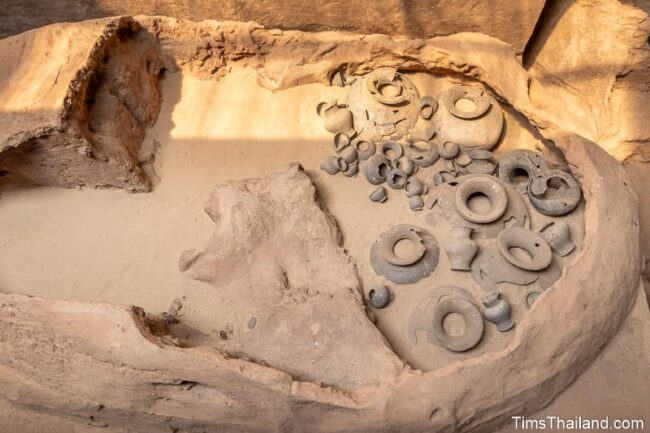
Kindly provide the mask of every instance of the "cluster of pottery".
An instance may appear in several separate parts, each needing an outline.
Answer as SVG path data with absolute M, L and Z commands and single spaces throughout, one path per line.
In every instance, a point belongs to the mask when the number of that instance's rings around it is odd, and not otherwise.
M 346 78 L 345 83 L 351 85 L 345 103 L 335 101 L 319 103 L 316 113 L 324 119 L 325 128 L 333 134 L 333 153 L 320 165 L 323 170 L 332 175 L 339 173 L 353 178 L 361 172 L 370 183 L 377 186 L 368 196 L 372 201 L 382 203 L 389 199 L 385 185 L 394 190 L 403 190 L 413 211 L 421 211 L 424 206 L 423 196 L 427 191 L 426 183 L 413 175 L 420 169 L 432 166 L 441 159 L 451 164 L 438 170 L 435 184 L 447 181 L 451 172 L 474 173 L 491 173 L 495 167 L 488 150 L 496 143 L 501 135 L 503 126 L 503 115 L 499 106 L 491 96 L 477 88 L 457 86 L 444 90 L 435 98 L 431 96 L 420 97 L 419 91 L 412 82 L 392 68 L 379 68 L 361 78 Z M 469 103 L 471 107 L 463 107 L 458 101 Z
M 415 331 L 421 329 L 427 332 L 428 340 L 452 351 L 464 351 L 475 347 L 481 340 L 483 333 L 483 318 L 495 324 L 499 332 L 506 332 L 514 328 L 510 303 L 504 295 L 497 290 L 497 284 L 506 282 L 528 287 L 525 302 L 530 307 L 537 297 L 561 275 L 561 269 L 554 255 L 563 257 L 575 250 L 569 223 L 557 217 L 566 215 L 575 209 L 582 195 L 576 180 L 567 172 L 549 167 L 540 154 L 519 150 L 504 154 L 497 162 L 494 170 L 497 175 L 450 173 L 450 177 L 432 188 L 424 206 L 432 210 L 425 218 L 435 228 L 442 221 L 449 234 L 442 248 L 447 256 L 450 270 L 460 272 L 469 272 L 476 283 L 484 292 L 481 311 L 468 291 L 458 287 L 435 289 L 424 309 L 416 308 L 409 322 L 409 332 L 415 345 Z M 376 274 L 395 284 L 412 284 L 432 275 L 438 265 L 441 247 L 434 235 L 421 227 L 403 224 L 394 227 L 380 235 L 371 248 L 370 261 Z M 385 308 L 393 298 L 390 289 L 382 283 L 371 291 L 369 302 L 374 308 Z M 442 322 L 449 313 L 459 314 L 465 323 L 464 331 L 457 336 L 445 332 Z M 539 231 L 530 230 L 531 219 L 529 212 L 537 212 L 543 221 Z M 470 202 L 478 196 L 485 200 L 483 209 L 475 209 Z M 401 247 L 402 253 L 398 252 L 397 243 L 410 243 L 409 248 Z M 535 186 L 541 178 L 547 190 Z M 522 249 L 526 256 L 514 253 Z M 556 185 L 552 179 L 561 179 Z
M 498 104 L 490 95 L 477 88 L 461 86 L 448 88 L 436 96 L 421 96 L 414 84 L 393 69 L 383 67 L 357 79 L 346 78 L 345 84 L 351 84 L 346 103 L 320 103 L 317 113 L 325 119 L 325 128 L 334 134 L 335 153 L 323 162 L 322 169 L 331 174 L 339 173 L 352 177 L 361 172 L 368 182 L 376 187 L 369 196 L 372 201 L 382 203 L 389 198 L 383 184 L 394 190 L 403 190 L 413 211 L 428 211 L 424 218 L 430 225 L 447 233 L 443 248 L 451 271 L 468 273 L 483 291 L 480 309 L 468 290 L 453 286 L 445 286 L 432 290 L 422 309 L 416 307 L 409 322 L 409 334 L 414 345 L 416 330 L 425 330 L 429 341 L 452 351 L 466 351 L 476 346 L 483 337 L 483 319 L 495 324 L 500 333 L 514 329 L 510 302 L 497 288 L 497 284 L 510 283 L 526 287 L 525 303 L 530 307 L 537 297 L 561 276 L 561 269 L 555 256 L 566 256 L 575 249 L 569 224 L 559 218 L 572 212 L 578 205 L 582 196 L 579 184 L 568 171 L 553 167 L 538 153 L 525 150 L 511 151 L 498 158 L 490 151 L 502 134 L 503 114 Z M 435 236 L 424 228 L 401 223 L 381 234 L 370 249 L 370 262 L 376 274 L 395 284 L 412 284 L 433 275 L 439 264 L 441 246 Z M 375 308 L 383 308 L 389 305 L 394 295 L 385 283 L 370 289 L 368 303 Z M 443 321 L 451 312 L 460 315 L 465 323 L 462 333 L 454 336 L 444 330 Z M 531 212 L 536 212 L 536 221 L 543 220 L 539 231 L 531 230 Z M 477 207 L 476 198 L 483 202 Z

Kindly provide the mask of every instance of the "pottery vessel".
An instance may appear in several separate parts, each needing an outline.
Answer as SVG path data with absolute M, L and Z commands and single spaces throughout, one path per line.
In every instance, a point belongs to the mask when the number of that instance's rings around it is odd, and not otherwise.
M 468 227 L 454 227 L 451 231 L 451 236 L 445 247 L 445 250 L 450 262 L 450 266 L 451 270 L 466 271 L 470 270 L 471 263 L 477 253 L 479 248 L 477 243 L 471 239 L 471 235 L 472 229 Z
M 486 320 L 495 324 L 500 332 L 506 332 L 514 327 L 514 322 L 510 319 L 511 308 L 509 302 L 498 292 L 492 291 L 487 293 L 483 296 L 482 301 L 485 307 L 483 310 L 483 314 Z
M 565 256 L 569 254 L 574 250 L 576 246 L 572 239 L 570 227 L 567 222 L 560 220 L 559 220 L 548 223 L 540 232 L 541 236 L 549 245 L 554 252 L 561 256 Z

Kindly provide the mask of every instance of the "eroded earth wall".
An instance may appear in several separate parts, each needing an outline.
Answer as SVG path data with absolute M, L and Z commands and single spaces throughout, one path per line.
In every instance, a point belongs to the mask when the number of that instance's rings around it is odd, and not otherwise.
M 474 0 L 461 2 L 450 0 L 421 0 L 411 1 L 397 0 L 375 1 L 363 0 L 347 1 L 305 2 L 301 0 L 274 0 L 270 1 L 244 0 L 213 1 L 209 0 L 139 0 L 127 2 L 116 0 L 55 0 L 48 2 L 46 8 L 38 0 L 11 0 L 0 20 L 0 37 L 4 37 L 55 22 L 76 21 L 118 15 L 165 15 L 197 21 L 213 19 L 217 20 L 254 21 L 271 28 L 291 29 L 311 31 L 332 30 L 341 30 L 367 34 L 376 33 L 405 36 L 412 38 L 425 38 L 471 31 L 491 35 L 511 44 L 518 52 L 522 52 L 531 34 L 544 5 L 545 0 L 503 1 Z

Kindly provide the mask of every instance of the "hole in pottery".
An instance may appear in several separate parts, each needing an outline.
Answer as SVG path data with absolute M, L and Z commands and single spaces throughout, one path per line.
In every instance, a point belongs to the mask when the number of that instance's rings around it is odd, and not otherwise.
M 562 178 L 558 177 L 550 177 L 547 181 L 547 185 L 549 188 L 560 189 L 564 188 L 568 188 L 568 185 Z
M 382 83 L 378 85 L 377 89 L 380 94 L 385 97 L 394 97 L 398 95 L 399 94 L 399 90 L 397 86 L 395 84 L 391 83 Z
M 547 189 L 544 195 L 546 197 L 556 197 L 563 194 L 563 192 L 569 188 L 569 186 L 563 178 L 557 177 L 551 177 L 546 180 Z
M 477 106 L 475 102 L 470 99 L 466 98 L 459 98 L 454 104 L 457 109 L 464 112 L 471 112 L 475 110 L 476 110 Z
M 481 192 L 474 192 L 468 197 L 467 201 L 467 205 L 469 209 L 473 212 L 477 214 L 485 214 L 489 212 L 492 206 L 490 200 L 488 196 Z
M 386 163 L 382 163 L 378 165 L 378 172 L 380 177 L 385 177 L 390 170 L 390 168 Z
M 10 173 L 6 170 L 2 169 L 0 169 L 0 177 L 4 177 L 8 175 Z
M 509 180 L 511 184 L 519 186 L 527 184 L 529 180 L 529 174 L 525 169 L 521 168 L 516 168 L 510 173 Z
M 529 252 L 522 248 L 518 247 L 510 247 L 508 250 L 512 256 L 521 261 L 527 263 L 531 263 L 533 259 L 532 255 Z
M 416 244 L 412 240 L 408 239 L 402 239 L 397 241 L 393 247 L 393 251 L 396 256 L 402 258 L 406 258 L 411 257 L 417 253 Z
M 449 335 L 455 337 L 459 336 L 464 334 L 466 325 L 465 321 L 461 315 L 457 313 L 449 313 L 443 318 L 442 325 L 444 332 Z

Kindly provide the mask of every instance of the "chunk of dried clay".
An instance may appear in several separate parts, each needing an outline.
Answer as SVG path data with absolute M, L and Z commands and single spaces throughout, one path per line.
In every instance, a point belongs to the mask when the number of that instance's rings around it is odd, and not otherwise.
M 510 317 L 511 311 L 511 306 L 507 299 L 500 293 L 496 291 L 491 291 L 483 295 L 481 300 L 484 306 L 483 313 L 486 320 L 495 324 L 499 332 L 506 332 L 510 330 L 514 327 L 514 323 Z
M 399 139 L 405 136 L 414 126 L 418 118 L 417 102 L 420 98 L 418 90 L 413 83 L 393 68 L 379 68 L 369 73 L 361 79 L 356 80 L 351 86 L 346 99 L 347 104 L 353 114 L 353 124 L 358 134 L 365 139 L 380 141 L 392 137 Z
M 409 206 L 411 210 L 416 211 L 421 211 L 424 207 L 424 201 L 421 195 L 415 195 L 410 197 L 409 198 Z
M 390 291 L 387 286 L 382 284 L 374 287 L 369 291 L 368 298 L 369 304 L 373 307 L 377 309 L 381 309 L 386 307 L 391 301 L 393 297 Z
M 450 264 L 450 269 L 458 271 L 469 271 L 471 268 L 471 263 L 478 252 L 479 248 L 477 242 L 471 239 L 472 228 L 468 227 L 453 227 L 451 231 L 451 237 L 445 244 L 445 251 L 448 257 Z
M 426 187 L 421 180 L 416 177 L 410 177 L 406 182 L 404 187 L 406 196 L 409 197 L 417 195 L 423 195 L 426 191 Z
M 561 275 L 561 269 L 556 260 L 552 262 L 546 269 L 537 272 L 525 270 L 512 264 L 504 258 L 494 240 L 488 243 L 483 244 L 478 253 L 471 266 L 471 271 L 472 277 L 481 288 L 486 291 L 490 291 L 497 290 L 497 284 L 505 282 L 524 286 L 532 285 L 533 290 L 541 292 L 551 286 Z
M 387 175 L 392 168 L 390 161 L 384 156 L 380 154 L 376 154 L 367 159 L 362 166 L 363 173 L 368 181 L 372 184 L 379 185 L 385 182 Z
M 462 177 L 463 179 L 456 189 L 455 200 L 455 207 L 457 212 L 463 217 L 469 221 L 477 223 L 490 223 L 500 218 L 505 212 L 507 207 L 508 201 L 505 190 L 493 177 L 486 175 L 471 175 Z M 469 205 L 469 199 L 478 196 L 485 196 L 489 202 L 489 210 L 482 212 L 476 212 L 471 209 Z
M 473 239 L 495 238 L 502 229 L 513 226 L 524 227 L 529 227 L 530 219 L 527 206 L 522 196 L 510 186 L 502 183 L 497 178 L 491 177 L 502 186 L 506 192 L 507 198 L 507 207 L 505 213 L 498 219 L 490 223 L 474 223 L 467 220 L 458 213 L 455 206 L 455 196 L 457 187 L 452 184 L 470 176 L 470 175 L 457 178 L 437 186 L 433 189 L 430 195 L 435 201 L 429 208 L 433 210 L 425 216 L 426 221 L 435 227 L 442 221 L 450 228 L 457 227 L 471 227 L 473 231 Z
M 582 196 L 580 186 L 571 174 L 561 170 L 549 169 L 541 172 L 531 179 L 528 190 L 528 195 L 531 203 L 540 213 L 551 216 L 560 216 L 568 214 L 576 208 L 579 203 Z
M 434 98 L 430 96 L 426 96 L 419 99 L 417 106 L 419 115 L 426 120 L 432 119 L 431 118 L 437 109 L 438 108 L 438 104 Z
M 357 151 L 351 146 L 346 146 L 338 152 L 338 156 L 343 159 L 346 163 L 350 164 L 356 162 L 358 159 Z
M 406 224 L 402 224 L 392 228 L 380 235 L 371 247 L 370 258 L 371 264 L 376 273 L 397 284 L 412 284 L 428 276 L 434 271 L 438 263 L 439 255 L 439 248 L 437 242 L 431 233 L 419 227 Z
M 480 311 L 474 304 L 472 296 L 464 289 L 454 286 L 447 286 L 436 288 L 430 298 L 426 301 L 424 311 L 416 306 L 409 320 L 408 331 L 409 338 L 412 344 L 417 344 L 417 330 L 425 331 L 429 342 L 440 345 L 451 351 L 460 352 L 470 350 L 478 344 L 483 336 L 484 326 Z M 444 325 L 445 318 L 452 313 L 460 315 L 464 325 L 461 334 L 452 334 L 446 331 Z
M 370 200 L 374 202 L 381 203 L 383 203 L 388 199 L 385 188 L 382 186 L 378 186 L 369 196 Z
M 400 189 L 404 188 L 407 180 L 408 180 L 408 176 L 403 170 L 397 169 L 392 169 L 387 173 L 386 178 L 386 183 L 390 188 L 395 189 Z
M 546 241 L 537 233 L 530 230 L 519 227 L 509 227 L 500 232 L 497 238 L 497 245 L 500 251 L 506 260 L 512 264 L 524 270 L 537 271 L 545 269 L 551 264 L 552 258 L 552 253 L 550 248 Z M 522 258 L 513 253 L 514 248 L 525 251 L 526 258 Z
M 438 154 L 444 159 L 450 160 L 454 158 L 458 155 L 460 148 L 458 144 L 451 142 L 442 142 L 437 145 Z
M 437 150 L 431 143 L 424 141 L 415 141 L 406 146 L 406 156 L 414 162 L 419 167 L 428 167 L 434 164 L 439 158 Z
M 474 148 L 479 147 L 489 149 L 495 145 L 501 136 L 503 125 L 503 113 L 497 102 L 486 92 L 481 89 L 463 86 L 455 86 L 441 92 L 437 97 L 439 107 L 431 120 L 437 127 L 437 136 L 442 143 L 447 141 L 460 144 L 467 148 Z
M 574 250 L 576 246 L 572 239 L 570 227 L 568 223 L 560 220 L 550 222 L 544 226 L 540 232 L 540 236 L 545 240 L 553 251 L 561 256 L 565 256 L 569 254 Z
M 417 166 L 414 161 L 407 157 L 402 156 L 402 157 L 394 161 L 394 167 L 405 172 L 407 176 L 411 176 L 417 169 Z
M 380 153 L 384 156 L 391 161 L 395 161 L 403 156 L 403 150 L 402 146 L 398 143 L 394 141 L 386 141 L 380 144 Z
M 512 185 L 520 194 L 527 194 L 529 181 L 539 173 L 548 169 L 548 166 L 541 154 L 527 150 L 514 150 L 503 155 L 498 161 L 497 175 L 502 182 Z
M 362 139 L 357 137 L 358 138 L 353 139 L 351 143 L 352 147 L 357 151 L 358 158 L 363 161 L 367 160 L 369 158 L 375 154 L 376 148 L 375 144 L 371 141 Z

